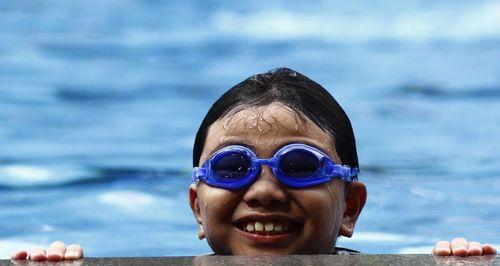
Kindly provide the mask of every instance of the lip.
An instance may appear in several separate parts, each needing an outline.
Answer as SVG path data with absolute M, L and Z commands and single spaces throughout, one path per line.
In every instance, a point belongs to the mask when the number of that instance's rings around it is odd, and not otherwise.
M 271 244 L 275 245 L 281 243 L 287 243 L 296 235 L 302 230 L 303 222 L 299 219 L 294 218 L 287 216 L 276 214 L 253 214 L 251 215 L 246 215 L 238 218 L 234 220 L 233 225 L 239 233 L 247 239 L 256 244 Z M 286 222 L 292 224 L 293 230 L 289 232 L 285 233 L 264 235 L 262 234 L 252 233 L 241 229 L 239 225 L 253 221 L 258 221 L 262 222 L 271 221 L 277 221 Z
M 295 234 L 293 233 L 288 233 L 276 235 L 263 235 L 250 233 L 242 230 L 238 228 L 236 228 L 238 232 L 239 232 L 246 238 L 252 242 L 259 244 L 270 244 L 275 245 L 279 243 L 285 243 L 291 240 Z

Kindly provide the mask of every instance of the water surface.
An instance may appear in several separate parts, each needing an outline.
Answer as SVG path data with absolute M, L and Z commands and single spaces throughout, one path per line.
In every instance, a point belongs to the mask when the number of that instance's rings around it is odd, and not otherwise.
M 298 2 L 292 5 L 288 1 L 235 3 L 224 1 L 98 1 L 1 1 L 0 9 L 0 257 L 6 258 L 11 250 L 60 240 L 82 244 L 89 256 L 140 256 L 193 255 L 210 251 L 205 242 L 197 240 L 195 222 L 187 203 L 187 188 L 190 182 L 191 152 L 195 133 L 208 108 L 224 91 L 249 76 L 280 66 L 287 66 L 302 72 L 326 87 L 346 109 L 354 126 L 362 171 L 360 179 L 368 185 L 369 197 L 352 239 L 340 240 L 341 245 L 370 253 L 429 252 L 432 241 L 460 236 L 485 242 L 499 243 L 500 203 L 500 40 L 500 3 L 493 1 L 377 1 L 373 3 L 330 1 Z

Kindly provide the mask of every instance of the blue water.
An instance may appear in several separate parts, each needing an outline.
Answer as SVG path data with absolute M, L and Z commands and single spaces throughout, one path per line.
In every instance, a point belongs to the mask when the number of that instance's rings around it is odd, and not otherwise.
M 190 182 L 191 150 L 196 130 L 208 108 L 224 91 L 248 76 L 281 66 L 287 66 L 302 72 L 326 87 L 346 109 L 354 126 L 362 170 L 361 180 L 367 184 L 369 197 L 352 239 L 339 241 L 341 245 L 370 253 L 428 252 L 434 240 L 462 236 L 484 242 L 500 243 L 500 26 L 500 3 L 496 1 L 385 1 L 347 3 L 343 1 L 290 1 L 233 3 L 226 1 L 82 1 L 0 1 L 0 258 L 6 258 L 12 250 L 60 240 L 82 244 L 88 256 L 138 256 L 193 255 L 210 251 L 205 242 L 197 240 L 195 223 L 187 203 L 187 187 Z

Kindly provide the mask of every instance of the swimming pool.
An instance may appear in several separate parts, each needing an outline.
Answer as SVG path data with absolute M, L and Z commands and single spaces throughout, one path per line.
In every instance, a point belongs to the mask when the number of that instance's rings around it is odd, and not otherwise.
M 56 239 L 81 244 L 89 256 L 137 256 L 192 255 L 210 251 L 206 243 L 197 240 L 195 223 L 187 203 L 187 187 L 190 183 L 191 149 L 198 125 L 213 101 L 228 88 L 252 74 L 284 65 L 302 72 L 326 87 L 346 109 L 354 126 L 362 171 L 360 179 L 368 185 L 369 198 L 352 239 L 340 241 L 340 245 L 370 253 L 428 252 L 434 240 L 460 236 L 485 242 L 499 243 L 500 205 L 500 57 L 499 3 L 487 1 L 412 2 L 382 1 L 368 5 L 326 1 L 290 5 L 286 2 L 234 4 L 223 1 L 108 1 L 90 5 L 87 1 L 60 1 L 0 2 L 0 258 L 6 258 L 12 249 L 47 243 Z

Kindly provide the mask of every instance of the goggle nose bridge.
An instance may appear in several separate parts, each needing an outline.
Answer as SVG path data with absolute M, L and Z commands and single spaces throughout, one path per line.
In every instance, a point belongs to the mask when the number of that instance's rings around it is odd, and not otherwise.
M 272 170 L 276 165 L 276 158 L 274 157 L 266 159 L 256 158 L 254 161 L 254 162 L 257 167 L 262 167 L 260 166 L 266 165 L 270 167 Z
M 257 158 L 256 161 L 259 165 L 269 165 L 273 164 L 274 160 L 274 158 L 264 159 Z

